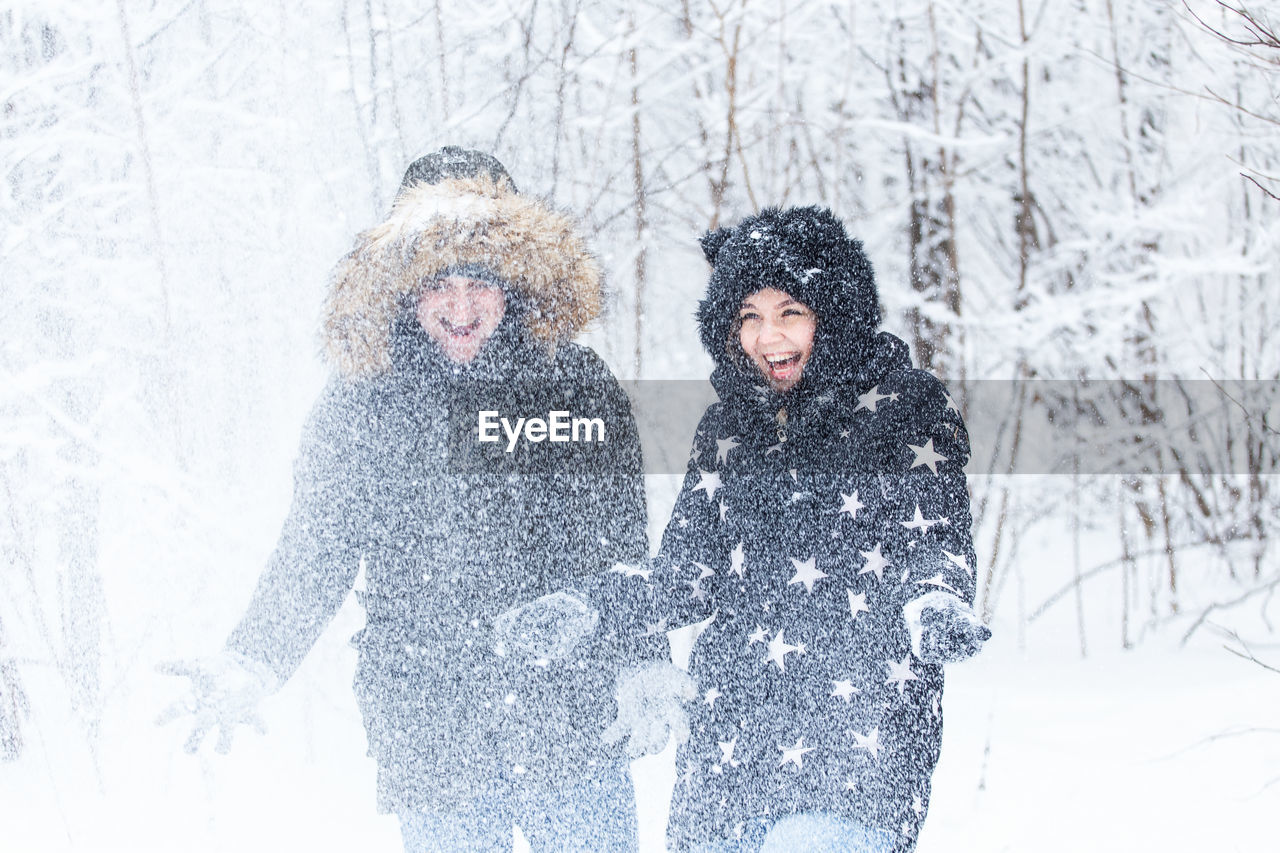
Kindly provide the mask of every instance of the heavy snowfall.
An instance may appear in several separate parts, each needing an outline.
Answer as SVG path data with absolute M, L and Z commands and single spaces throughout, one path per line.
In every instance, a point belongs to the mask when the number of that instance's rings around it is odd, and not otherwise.
M 330 273 L 358 234 L 384 218 L 408 163 L 447 144 L 493 153 L 521 189 L 577 220 L 605 274 L 605 313 L 577 340 L 595 350 L 630 394 L 644 444 L 649 543 L 655 549 L 671 514 L 713 363 L 700 346 L 693 316 L 709 275 L 697 237 L 771 206 L 817 204 L 835 211 L 875 265 L 885 326 L 953 391 L 968 424 L 978 611 L 995 634 L 979 657 L 947 667 L 946 729 L 918 851 L 1267 850 L 1280 800 L 1280 639 L 1276 632 L 1280 561 L 1272 536 L 1280 510 L 1280 305 L 1280 13 L 1262 1 L 910 0 L 894 3 L 727 0 L 652 5 L 558 0 L 264 4 L 214 0 L 49 5 L 23 0 L 0 12 L 0 148 L 5 179 L 0 219 L 0 843 L 4 850 L 402 849 L 395 819 L 377 812 L 375 770 L 351 686 L 364 610 L 349 596 L 291 679 L 261 705 L 265 733 L 241 728 L 228 754 L 183 751 L 189 726 L 156 723 L 182 687 L 160 664 L 216 653 L 243 614 L 286 519 L 303 421 L 328 379 L 319 337 Z M 673 747 L 634 762 L 641 850 L 661 852 L 676 769 Z M 687 661 L 694 628 L 669 635 L 675 662 Z

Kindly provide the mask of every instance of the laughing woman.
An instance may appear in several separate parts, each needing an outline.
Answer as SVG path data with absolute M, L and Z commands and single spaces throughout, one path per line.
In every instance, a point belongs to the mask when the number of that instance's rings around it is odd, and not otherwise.
M 713 271 L 697 316 L 702 342 L 717 364 L 711 379 L 719 397 L 698 426 L 687 474 L 656 558 L 644 567 L 609 573 L 584 593 L 600 609 L 602 623 L 663 624 L 672 628 L 714 617 L 694 644 L 689 669 L 699 689 L 689 717 L 690 736 L 679 750 L 668 840 L 673 851 L 901 851 L 913 849 L 927 806 L 942 733 L 943 664 L 970 657 L 990 635 L 971 610 L 975 586 L 965 465 L 969 442 L 957 408 L 936 377 L 912 368 L 905 343 L 881 331 L 874 275 L 861 247 L 827 209 L 773 209 L 702 238 Z M 679 680 L 650 668 L 619 679 L 620 729 L 643 730 L 682 688 Z

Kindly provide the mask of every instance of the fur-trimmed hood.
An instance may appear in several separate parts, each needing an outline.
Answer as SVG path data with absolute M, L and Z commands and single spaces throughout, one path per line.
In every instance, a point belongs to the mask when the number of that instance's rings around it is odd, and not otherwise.
M 601 271 L 572 218 L 536 198 L 516 194 L 509 182 L 476 176 L 416 184 L 401 194 L 384 222 L 359 234 L 353 249 L 335 267 L 326 304 L 322 338 L 327 359 L 344 378 L 363 378 L 391 370 L 392 333 L 399 314 L 411 305 L 422 281 L 453 267 L 480 265 L 495 273 L 523 305 L 522 321 L 530 337 L 553 354 L 557 346 L 572 339 L 599 314 L 601 302 Z

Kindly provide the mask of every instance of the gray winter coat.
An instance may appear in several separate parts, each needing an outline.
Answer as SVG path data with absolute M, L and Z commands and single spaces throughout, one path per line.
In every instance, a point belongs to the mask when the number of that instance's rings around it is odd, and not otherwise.
M 415 189 L 398 200 L 389 221 L 364 234 L 337 271 L 325 334 L 339 372 L 309 417 L 296 467 L 294 501 L 277 548 L 229 645 L 289 677 L 343 601 L 363 563 L 367 624 L 352 640 L 360 655 L 354 687 L 378 769 L 380 806 L 388 811 L 445 807 L 513 784 L 537 790 L 573 778 L 590 762 L 621 760 L 621 754 L 598 741 L 613 712 L 612 684 L 619 667 L 662 652 L 662 648 L 604 633 L 563 660 L 539 664 L 494 653 L 491 619 L 505 610 L 646 552 L 639 444 L 627 399 L 603 363 L 591 351 L 567 342 L 598 307 L 599 274 L 565 218 L 488 180 L 452 180 Z M 412 319 L 416 282 L 448 266 L 482 263 L 509 284 L 507 316 L 474 363 L 461 368 L 448 362 Z M 604 421 L 604 442 L 523 444 L 508 455 L 505 442 L 477 443 L 477 413 L 488 408 L 512 419 L 559 410 Z

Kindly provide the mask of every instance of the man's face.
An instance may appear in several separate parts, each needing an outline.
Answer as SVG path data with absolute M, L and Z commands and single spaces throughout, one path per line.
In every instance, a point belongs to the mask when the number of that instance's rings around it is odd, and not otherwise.
M 500 288 L 487 282 L 454 275 L 426 282 L 419 299 L 416 314 L 419 324 L 450 360 L 460 364 L 470 363 L 478 354 L 500 324 L 505 312 L 505 295 Z

